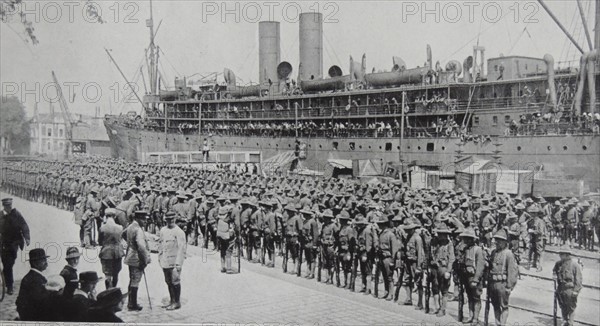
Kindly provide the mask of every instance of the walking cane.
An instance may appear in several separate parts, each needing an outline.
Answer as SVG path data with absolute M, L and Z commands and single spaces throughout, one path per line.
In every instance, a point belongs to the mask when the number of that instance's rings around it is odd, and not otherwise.
M 143 274 L 145 285 L 148 298 L 149 306 L 150 310 L 152 310 L 151 298 L 150 298 L 148 285 L 147 282 L 145 271 L 143 271 Z
M 553 310 L 553 325 L 556 326 L 558 325 L 557 322 L 557 284 L 556 280 L 553 280 L 554 287 L 554 291 Z

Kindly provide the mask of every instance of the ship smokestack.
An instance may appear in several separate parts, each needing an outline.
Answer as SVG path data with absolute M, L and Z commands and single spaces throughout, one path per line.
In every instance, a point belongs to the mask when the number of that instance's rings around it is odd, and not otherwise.
M 278 81 L 277 67 L 280 62 L 280 23 L 275 21 L 263 21 L 259 23 L 259 81 L 261 85 L 265 84 L 274 86 L 275 88 Z
M 555 107 L 556 110 L 557 104 L 557 97 L 555 81 L 554 59 L 552 55 L 548 54 L 546 54 L 543 58 L 547 66 L 547 74 L 548 86 L 550 94 L 551 103 L 554 109 Z
M 311 13 L 301 13 L 299 20 L 299 58 L 300 62 L 299 69 L 299 80 L 305 80 L 318 79 L 322 78 L 323 72 L 323 18 L 321 13 L 309 12 Z

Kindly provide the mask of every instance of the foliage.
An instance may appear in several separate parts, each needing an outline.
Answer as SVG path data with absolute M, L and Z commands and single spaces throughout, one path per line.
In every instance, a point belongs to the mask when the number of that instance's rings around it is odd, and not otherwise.
M 29 151 L 30 131 L 29 122 L 26 117 L 25 112 L 25 107 L 17 97 L 13 96 L 9 97 L 3 96 L 0 99 L 0 137 L 2 137 L 6 140 L 8 148 L 19 154 L 27 154 Z
M 35 34 L 35 29 L 33 23 L 27 19 L 27 15 L 22 11 L 17 9 L 23 4 L 23 0 L 0 0 L 0 20 L 4 23 L 8 23 L 10 15 L 14 12 L 18 12 L 20 20 L 23 26 L 23 30 L 28 37 L 24 40 L 28 42 L 30 41 L 35 45 L 39 43 L 39 41 Z M 98 9 L 92 2 L 92 0 L 86 0 L 86 11 L 89 18 L 95 18 L 96 21 L 101 24 L 105 22 L 99 14 Z

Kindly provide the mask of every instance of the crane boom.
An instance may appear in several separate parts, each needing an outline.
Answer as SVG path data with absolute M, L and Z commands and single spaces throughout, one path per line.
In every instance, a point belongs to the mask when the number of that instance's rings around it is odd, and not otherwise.
M 68 157 L 70 148 L 72 148 L 72 132 L 73 124 L 75 123 L 71 115 L 60 84 L 56 76 L 54 71 L 52 71 L 52 76 L 53 80 L 56 85 L 57 93 L 62 115 L 65 122 L 66 129 L 65 134 L 67 142 L 66 151 Z

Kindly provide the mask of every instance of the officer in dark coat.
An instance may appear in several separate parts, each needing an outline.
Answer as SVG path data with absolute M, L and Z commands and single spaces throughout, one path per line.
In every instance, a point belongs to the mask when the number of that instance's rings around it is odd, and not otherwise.
M 580 265 L 571 259 L 571 252 L 569 248 L 564 245 L 559 252 L 561 260 L 556 263 L 553 269 L 553 274 L 557 282 L 556 296 L 562 313 L 563 325 L 566 326 L 574 325 L 574 315 L 577 304 L 577 298 L 579 293 L 582 288 L 582 274 Z
M 37 248 L 29 251 L 29 260 L 31 269 L 22 280 L 16 302 L 17 311 L 19 315 L 20 320 L 25 321 L 49 321 L 50 313 L 46 308 L 53 297 L 59 293 L 47 289 L 46 285 L 48 282 L 46 278 L 42 273 L 48 266 L 47 259 L 48 257 L 43 249 Z
M 12 295 L 14 290 L 13 289 L 14 278 L 13 277 L 13 268 L 17 255 L 18 249 L 23 249 L 25 245 L 29 247 L 30 241 L 30 237 L 29 228 L 25 220 L 19 211 L 12 207 L 12 198 L 3 198 L 2 203 L 3 208 L 0 214 L 0 236 L 1 260 L 4 267 L 3 271 L 7 289 L 7 294 Z

